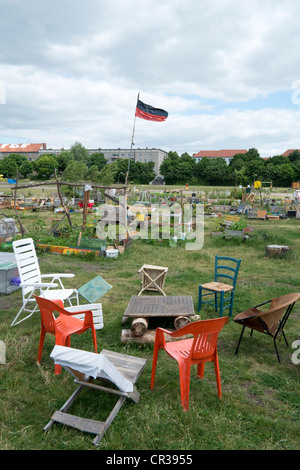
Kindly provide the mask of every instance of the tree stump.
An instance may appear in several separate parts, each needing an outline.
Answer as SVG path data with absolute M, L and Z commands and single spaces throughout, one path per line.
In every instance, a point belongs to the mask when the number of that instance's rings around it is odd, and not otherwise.
M 289 246 L 272 245 L 268 245 L 267 247 L 266 245 L 266 253 L 268 257 L 276 256 L 280 257 L 286 255 L 291 249 L 291 247 Z
M 179 329 L 185 326 L 190 323 L 191 323 L 191 321 L 188 317 L 184 316 L 179 316 L 175 318 L 174 323 L 174 327 L 177 329 Z
M 146 331 L 148 327 L 148 319 L 146 318 L 135 318 L 137 319 L 133 319 L 131 326 L 131 331 L 134 336 L 142 336 Z

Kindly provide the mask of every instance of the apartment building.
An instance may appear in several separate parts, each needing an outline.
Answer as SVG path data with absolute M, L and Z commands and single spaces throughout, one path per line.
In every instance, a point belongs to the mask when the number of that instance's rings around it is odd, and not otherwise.
M 167 157 L 168 153 L 164 150 L 152 148 L 153 149 L 147 148 L 138 148 L 132 149 L 131 154 L 131 160 L 136 162 L 138 161 L 143 163 L 152 161 L 154 164 L 154 170 L 157 175 L 159 175 L 159 170 L 160 166 L 165 158 Z M 112 163 L 117 160 L 122 159 L 130 159 L 130 149 L 113 148 L 109 149 L 97 148 L 92 149 L 87 149 L 90 156 L 91 154 L 98 153 L 102 153 L 108 162 L 108 163 Z M 41 155 L 48 153 L 59 155 L 63 149 L 42 149 L 39 153 Z
M 32 144 L 0 144 L 0 160 L 7 156 L 11 154 L 19 154 L 23 156 L 27 157 L 28 160 L 32 161 L 37 159 L 40 155 L 40 151 L 46 149 L 46 143 L 38 143 Z

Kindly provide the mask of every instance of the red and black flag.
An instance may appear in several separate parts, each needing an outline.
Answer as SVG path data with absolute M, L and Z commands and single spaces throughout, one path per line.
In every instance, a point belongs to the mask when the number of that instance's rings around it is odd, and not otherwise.
M 144 103 L 138 99 L 136 109 L 135 116 L 147 120 L 159 122 L 165 121 L 168 116 L 168 112 L 162 109 L 156 108 Z

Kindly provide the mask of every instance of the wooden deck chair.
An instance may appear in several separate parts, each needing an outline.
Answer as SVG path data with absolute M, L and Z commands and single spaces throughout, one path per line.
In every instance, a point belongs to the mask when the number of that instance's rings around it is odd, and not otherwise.
M 280 363 L 280 358 L 276 342 L 282 335 L 287 346 L 289 345 L 283 330 L 286 323 L 290 315 L 295 303 L 300 297 L 300 293 L 293 293 L 291 294 L 287 294 L 262 303 L 239 314 L 234 317 L 234 321 L 243 327 L 239 339 L 235 354 L 237 354 L 243 335 L 245 328 L 247 327 L 251 329 L 251 337 L 254 330 L 260 332 L 272 337 L 278 361 Z M 270 308 L 266 310 L 257 308 L 269 304 Z
M 39 264 L 34 245 L 33 240 L 29 238 L 18 240 L 13 242 L 13 248 L 15 255 L 21 283 L 23 302 L 21 308 L 11 324 L 11 326 L 15 325 L 29 318 L 38 308 L 34 294 L 52 300 L 57 300 L 68 301 L 69 305 L 72 306 L 71 300 L 75 299 L 78 306 L 78 293 L 76 289 L 65 289 L 60 278 L 72 278 L 75 274 L 67 273 L 46 274 L 41 275 Z M 27 316 L 18 321 L 19 315 L 23 312 L 30 312 Z M 43 278 L 50 278 L 50 282 L 44 282 Z
M 53 350 L 50 356 L 56 364 L 60 365 L 74 377 L 74 382 L 78 385 L 75 391 L 60 409 L 53 414 L 48 424 L 44 427 L 44 431 L 48 431 L 54 423 L 58 423 L 66 425 L 82 431 L 96 435 L 93 441 L 93 445 L 98 445 L 107 430 L 127 398 L 132 400 L 136 403 L 140 400 L 140 395 L 136 388 L 135 384 L 138 378 L 146 366 L 146 360 L 141 358 L 126 355 L 110 351 L 103 349 L 100 354 L 93 353 L 62 346 L 56 345 Z M 90 389 L 107 392 L 120 397 L 107 418 L 104 422 L 72 415 L 67 412 L 70 407 L 83 390 Z M 104 381 L 109 384 L 109 387 L 100 384 Z

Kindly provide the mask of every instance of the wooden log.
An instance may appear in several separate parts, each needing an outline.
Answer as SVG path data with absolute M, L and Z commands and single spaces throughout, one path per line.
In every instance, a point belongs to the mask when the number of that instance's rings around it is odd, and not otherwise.
M 266 253 L 268 257 L 277 256 L 281 257 L 282 256 L 287 255 L 285 254 L 291 250 L 291 247 L 289 246 L 272 245 L 268 245 L 267 247 L 266 245 Z
M 123 329 L 121 335 L 121 343 L 130 342 L 138 344 L 154 344 L 155 340 L 156 330 L 148 330 L 141 336 L 134 336 L 131 331 L 130 329 Z M 167 334 L 164 335 L 166 343 L 167 342 L 172 342 L 178 340 L 178 338 L 174 338 Z M 181 337 L 179 338 L 181 339 L 185 339 L 192 338 L 192 335 L 185 335 Z M 169 329 L 170 332 L 174 330 Z
M 131 326 L 131 331 L 134 336 L 142 336 L 146 331 L 148 327 L 148 319 L 146 318 L 135 318 L 137 319 L 133 319 Z
M 174 323 L 174 327 L 177 329 L 179 329 L 188 324 L 191 323 L 191 319 L 185 316 L 179 316 L 175 318 Z

